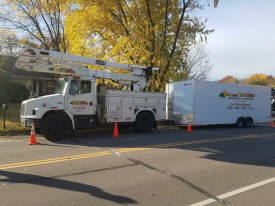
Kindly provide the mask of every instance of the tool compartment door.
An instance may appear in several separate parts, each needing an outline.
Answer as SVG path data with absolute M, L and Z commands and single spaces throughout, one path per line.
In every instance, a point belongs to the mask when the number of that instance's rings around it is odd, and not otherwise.
M 111 122 L 120 121 L 121 119 L 121 97 L 107 97 L 107 121 Z
M 121 119 L 126 122 L 130 122 L 134 121 L 134 114 L 133 99 L 135 98 L 131 97 L 123 97 L 121 103 L 122 101 L 122 108 Z

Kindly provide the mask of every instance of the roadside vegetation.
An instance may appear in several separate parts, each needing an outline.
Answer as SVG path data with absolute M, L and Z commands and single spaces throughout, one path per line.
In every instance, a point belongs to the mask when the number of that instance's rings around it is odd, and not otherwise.
M 28 134 L 28 133 L 30 130 L 30 128 L 28 128 L 21 126 L 20 121 L 20 108 L 21 104 L 19 103 L 12 103 L 8 104 L 9 108 L 6 112 L 5 130 L 4 128 L 3 130 L 3 111 L 1 107 L 0 114 L 0 137 L 13 135 L 14 134 L 18 135 L 19 134 Z

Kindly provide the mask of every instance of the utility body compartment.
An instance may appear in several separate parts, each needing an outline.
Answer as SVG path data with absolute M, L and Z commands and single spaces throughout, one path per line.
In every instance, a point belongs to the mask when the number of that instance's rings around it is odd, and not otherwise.
M 239 118 L 247 119 L 251 117 L 254 123 L 265 122 L 269 122 L 271 117 L 270 104 L 271 88 L 269 87 L 245 85 L 194 80 L 180 82 L 172 83 L 166 85 L 167 97 L 167 103 L 166 114 L 168 120 L 173 120 L 178 124 L 188 124 L 189 121 L 194 125 L 223 124 L 235 124 Z
M 138 113 L 142 111 L 147 111 L 153 114 L 156 121 L 164 121 L 166 117 L 166 93 L 144 92 L 139 92 L 123 90 L 105 90 L 102 96 L 100 92 L 98 95 L 98 100 L 99 104 L 103 106 L 102 111 L 103 116 L 106 122 L 134 122 Z

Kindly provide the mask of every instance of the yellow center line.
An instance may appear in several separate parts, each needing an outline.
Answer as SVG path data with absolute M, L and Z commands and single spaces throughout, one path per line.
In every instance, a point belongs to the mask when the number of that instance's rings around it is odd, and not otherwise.
M 188 145 L 193 144 L 200 144 L 210 142 L 214 142 L 225 141 L 241 139 L 252 138 L 256 138 L 262 136 L 271 136 L 275 135 L 275 133 L 271 134 L 253 135 L 248 135 L 235 137 L 216 139 L 203 140 L 184 142 L 173 143 L 154 145 L 142 147 L 128 148 L 115 150 L 119 153 L 128 152 L 130 152 L 139 151 L 148 149 L 159 148 Z M 87 154 L 71 156 L 56 158 L 40 160 L 26 162 L 16 163 L 10 164 L 0 165 L 0 170 L 15 168 L 31 166 L 45 164 L 52 163 L 61 162 L 79 159 L 108 155 L 113 154 L 109 151 L 105 151 L 103 152 L 91 153 Z

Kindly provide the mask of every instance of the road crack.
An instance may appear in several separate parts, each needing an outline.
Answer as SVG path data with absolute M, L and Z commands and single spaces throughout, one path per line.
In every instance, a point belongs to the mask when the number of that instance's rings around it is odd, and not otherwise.
M 182 182 L 193 189 L 205 195 L 210 198 L 211 198 L 227 206 L 234 206 L 233 204 L 225 200 L 221 199 L 214 195 L 199 187 L 186 180 L 185 179 L 178 176 L 169 172 L 161 170 L 157 168 L 147 164 L 141 161 L 126 157 L 117 152 L 117 151 L 106 148 L 109 151 L 115 155 L 120 158 L 125 159 L 134 163 L 137 165 L 139 165 L 143 166 L 147 168 L 155 171 L 166 175 L 176 179 Z

